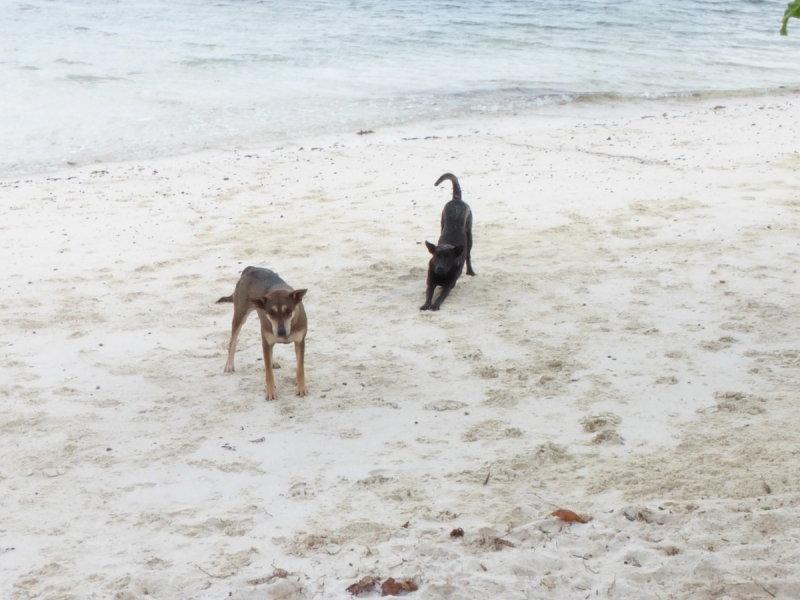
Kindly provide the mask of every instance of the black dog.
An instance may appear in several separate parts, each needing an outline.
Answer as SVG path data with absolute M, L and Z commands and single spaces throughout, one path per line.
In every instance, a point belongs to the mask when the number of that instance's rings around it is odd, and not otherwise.
M 436 246 L 426 240 L 426 247 L 433 256 L 429 263 L 425 304 L 419 310 L 439 310 L 440 306 L 455 285 L 462 272 L 465 261 L 467 268 L 467 275 L 475 276 L 471 264 L 472 232 L 472 213 L 470 208 L 461 198 L 461 190 L 457 177 L 447 172 L 436 181 L 435 186 L 448 179 L 453 183 L 453 197 L 444 207 L 441 218 L 441 234 Z M 431 303 L 436 286 L 441 286 L 442 290 L 436 301 Z

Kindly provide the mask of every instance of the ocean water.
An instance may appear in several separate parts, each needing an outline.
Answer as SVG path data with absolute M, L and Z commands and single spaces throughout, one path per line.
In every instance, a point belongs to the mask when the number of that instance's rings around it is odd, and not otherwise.
M 179 154 L 207 148 L 247 147 L 317 134 L 375 129 L 411 121 L 528 110 L 551 102 L 589 102 L 610 96 L 655 98 L 673 94 L 735 92 L 800 86 L 800 21 L 787 38 L 777 35 L 786 0 L 607 0 L 302 0 L 0 0 L 0 177 L 49 171 L 73 164 Z

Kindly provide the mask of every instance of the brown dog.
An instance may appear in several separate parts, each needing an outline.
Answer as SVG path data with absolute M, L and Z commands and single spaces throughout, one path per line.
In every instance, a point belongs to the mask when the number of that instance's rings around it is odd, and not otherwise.
M 220 298 L 217 303 L 230 302 L 234 304 L 231 339 L 229 345 L 228 356 L 224 372 L 234 372 L 234 355 L 240 331 L 251 311 L 256 309 L 261 322 L 261 333 L 263 354 L 266 372 L 266 400 L 276 399 L 273 371 L 273 348 L 276 343 L 294 343 L 297 362 L 296 380 L 298 396 L 305 396 L 308 392 L 304 376 L 304 351 L 307 328 L 307 320 L 302 301 L 307 289 L 295 290 L 271 270 L 251 266 L 244 269 L 232 295 Z

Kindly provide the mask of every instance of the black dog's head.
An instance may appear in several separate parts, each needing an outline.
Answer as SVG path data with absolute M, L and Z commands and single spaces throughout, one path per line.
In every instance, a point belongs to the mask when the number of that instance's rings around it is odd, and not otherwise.
M 435 275 L 444 276 L 463 265 L 464 244 L 455 246 L 448 244 L 444 244 L 437 246 L 427 241 L 425 243 L 429 251 L 433 256 L 429 264 L 432 271 Z

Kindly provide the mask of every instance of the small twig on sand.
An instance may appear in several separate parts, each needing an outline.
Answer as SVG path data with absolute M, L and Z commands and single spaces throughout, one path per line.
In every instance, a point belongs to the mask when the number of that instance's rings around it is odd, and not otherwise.
M 230 577 L 234 574 L 233 573 L 226 575 L 215 575 L 210 573 L 195 563 L 195 566 L 204 573 L 210 577 L 217 579 L 225 579 Z
M 572 556 L 579 558 L 581 558 L 583 562 L 583 566 L 590 572 L 594 574 L 598 574 L 600 572 L 595 571 L 588 567 L 587 563 L 586 562 L 587 558 L 584 554 L 583 556 L 574 554 Z
M 275 566 L 274 561 L 270 564 L 273 568 L 273 573 L 272 578 L 288 578 L 289 572 L 284 569 Z
M 316 580 L 319 581 L 319 579 L 322 579 L 321 588 L 319 589 L 313 594 L 312 599 L 316 597 L 316 596 L 320 594 L 324 594 L 325 580 L 326 575 L 322 575 L 321 577 Z
M 773 598 L 777 596 L 776 595 L 775 593 L 769 591 L 766 587 L 756 580 L 753 580 L 754 582 Z

